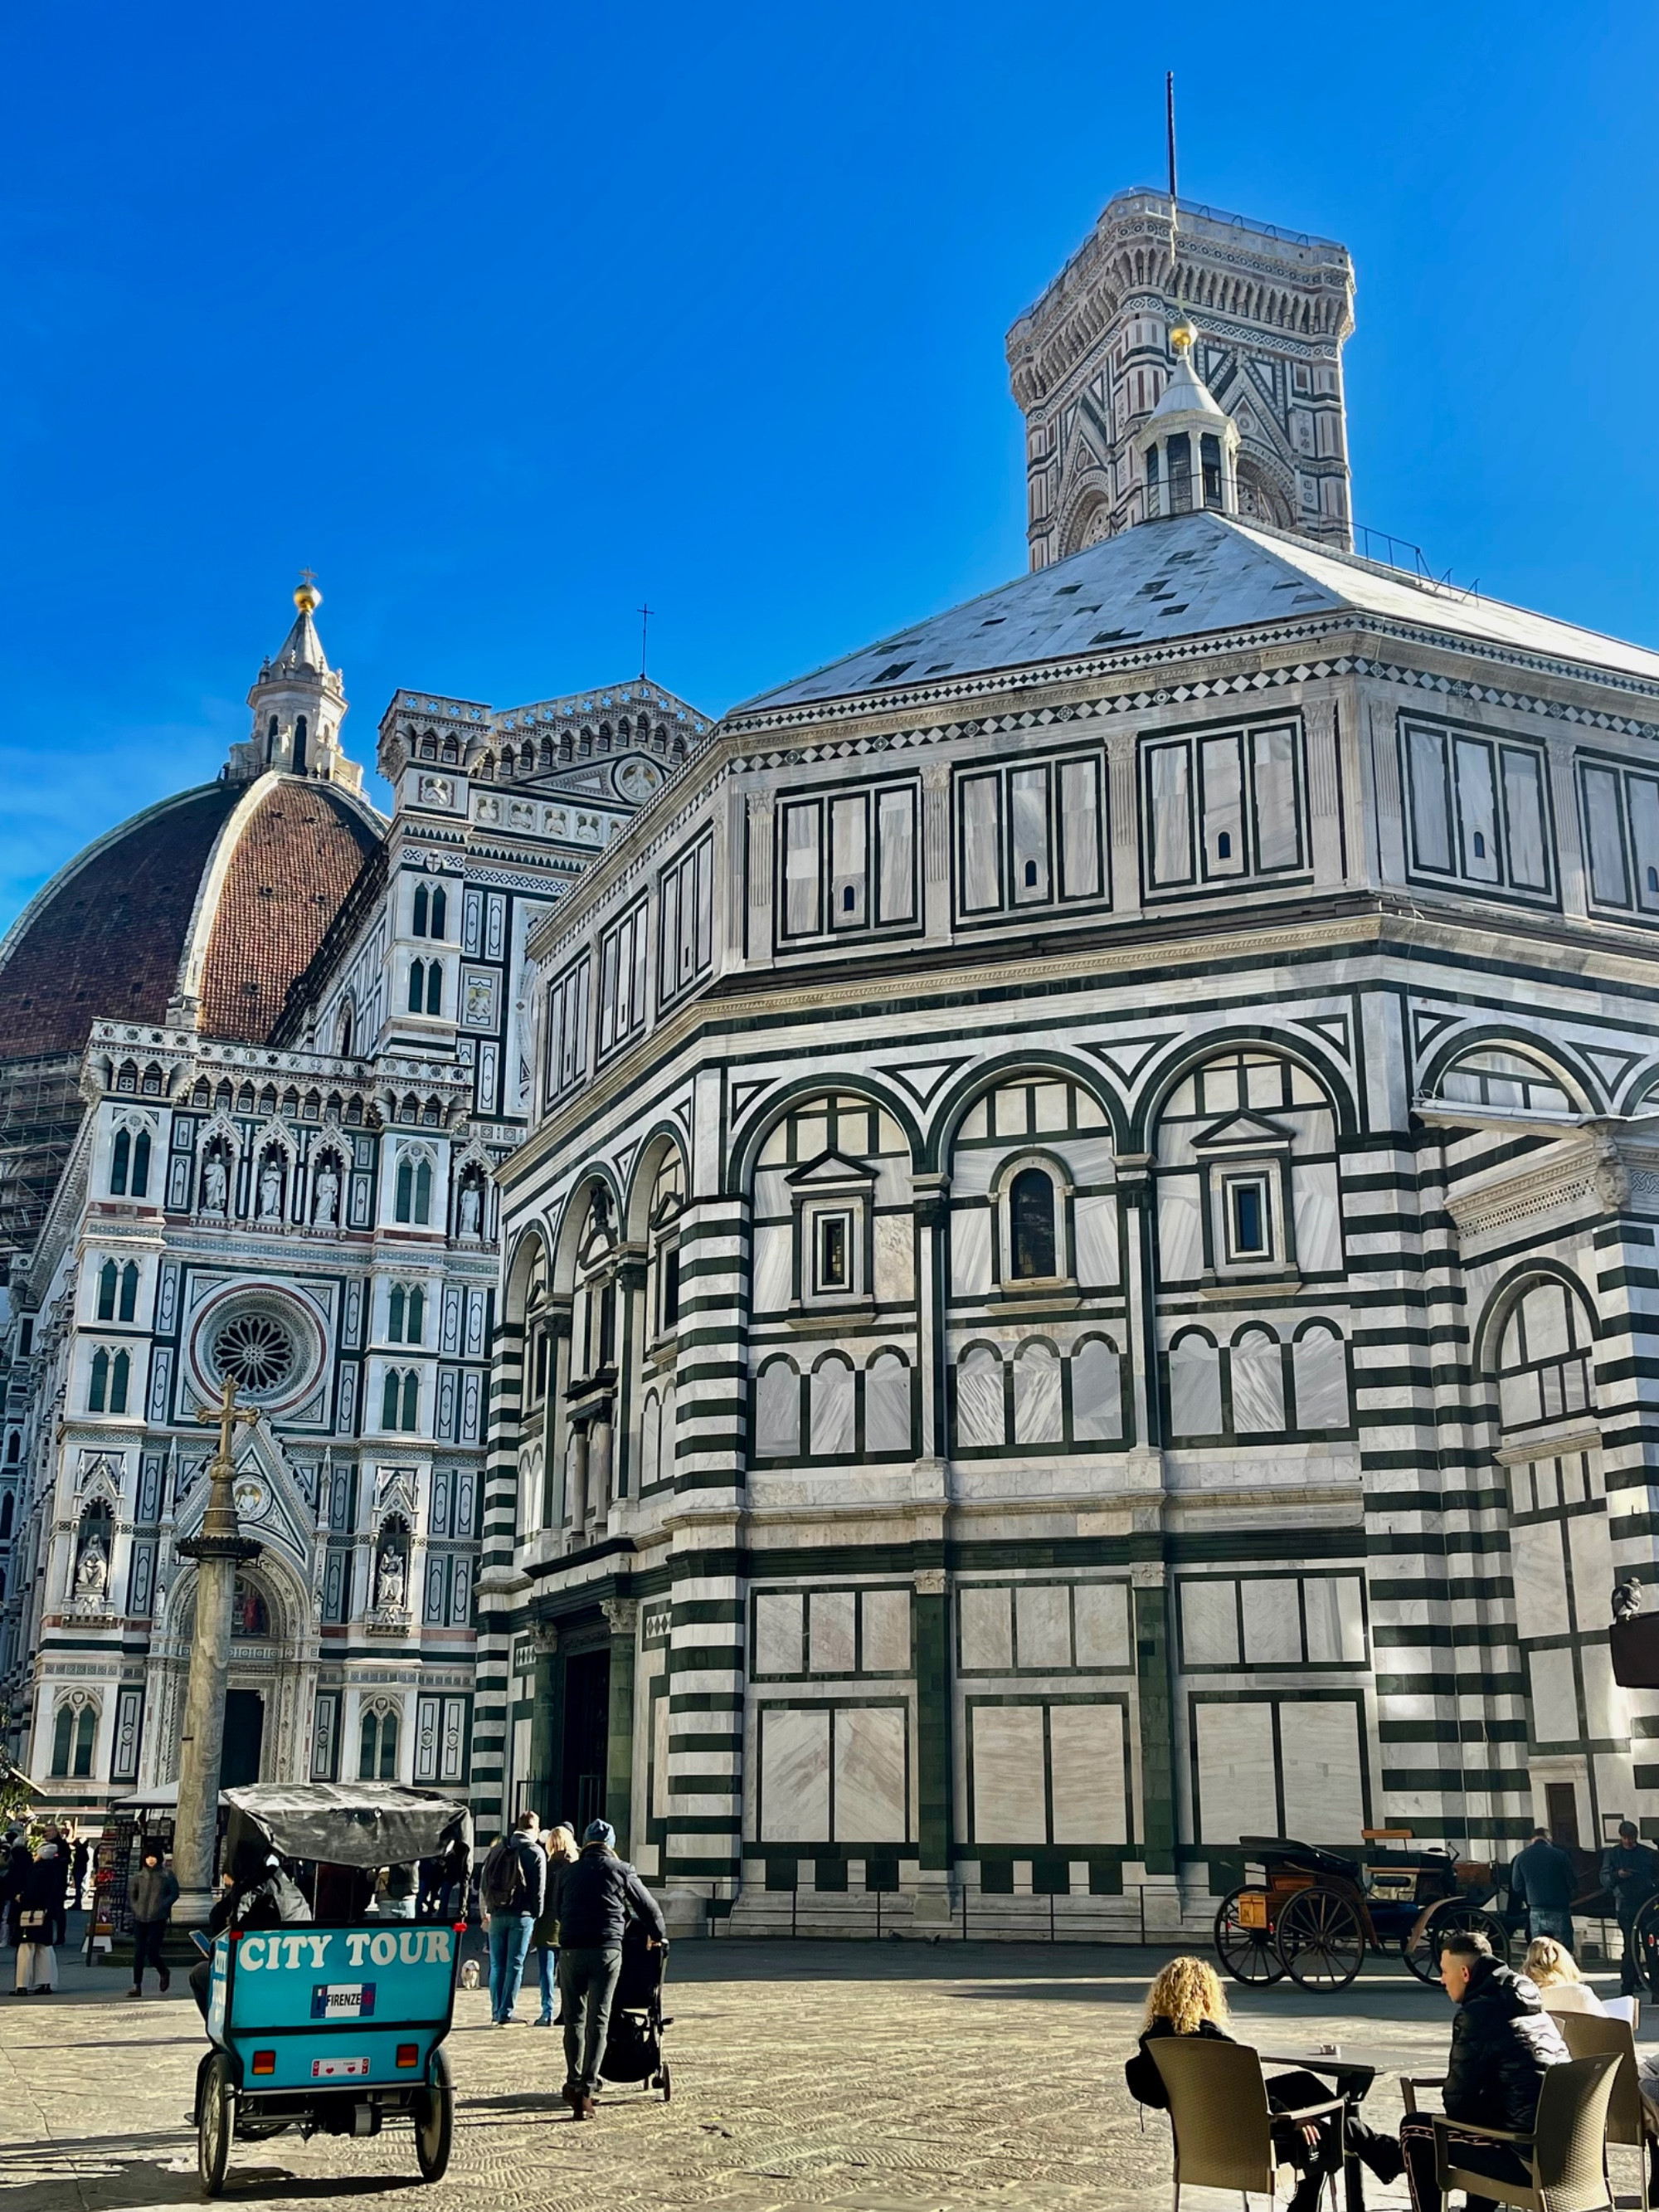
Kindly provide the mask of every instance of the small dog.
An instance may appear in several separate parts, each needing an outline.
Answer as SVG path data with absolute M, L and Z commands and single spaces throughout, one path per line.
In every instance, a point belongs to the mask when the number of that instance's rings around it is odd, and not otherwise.
M 467 1990 L 477 1990 L 480 1983 L 480 1969 L 477 1960 L 469 1960 L 463 1963 L 460 1972 L 459 1982 L 461 1988 Z

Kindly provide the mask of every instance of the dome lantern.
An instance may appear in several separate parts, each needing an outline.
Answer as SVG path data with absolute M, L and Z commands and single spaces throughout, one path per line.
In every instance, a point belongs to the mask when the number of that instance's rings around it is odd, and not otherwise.
M 323 599 L 311 569 L 305 568 L 293 596 L 296 616 L 278 654 L 264 662 L 247 697 L 253 718 L 249 738 L 232 747 L 226 773 L 234 781 L 248 781 L 271 771 L 346 783 L 353 790 L 361 789 L 362 770 L 341 750 L 340 730 L 347 708 L 342 672 L 329 666 L 313 616 Z
M 1145 520 L 1207 507 L 1230 515 L 1237 512 L 1237 458 L 1240 434 L 1198 375 L 1191 357 L 1197 333 L 1185 310 L 1178 310 L 1169 337 L 1176 361 L 1168 385 L 1133 441 L 1145 489 Z

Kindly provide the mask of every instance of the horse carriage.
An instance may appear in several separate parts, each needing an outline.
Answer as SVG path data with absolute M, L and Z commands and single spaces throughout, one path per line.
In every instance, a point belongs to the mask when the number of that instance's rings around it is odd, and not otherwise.
M 1240 1845 L 1249 1868 L 1260 1864 L 1262 1877 L 1237 1886 L 1224 1899 L 1214 1920 L 1214 1941 L 1220 1962 L 1237 1980 L 1267 1984 L 1287 1976 L 1309 1990 L 1329 1993 L 1353 1981 L 1370 1952 L 1397 1949 L 1413 1975 L 1427 1983 L 1438 1973 L 1440 1945 L 1453 1933 L 1468 1930 L 1485 1934 L 1498 1958 L 1508 1960 L 1510 1933 L 1496 1905 L 1498 1872 L 1489 1863 L 1461 1860 L 1442 1847 L 1409 1848 L 1409 1837 L 1377 1834 L 1352 1856 L 1283 1838 L 1244 1838 Z

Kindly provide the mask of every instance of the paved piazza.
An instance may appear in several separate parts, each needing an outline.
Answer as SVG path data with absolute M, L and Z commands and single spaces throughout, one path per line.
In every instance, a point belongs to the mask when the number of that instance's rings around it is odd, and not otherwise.
M 605 2096 L 597 2123 L 577 2129 L 554 2099 L 563 2074 L 556 2033 L 489 2029 L 485 1995 L 462 1991 L 449 2048 L 459 2091 L 454 2155 L 446 2180 L 418 2198 L 434 2212 L 500 2205 L 583 2212 L 684 2205 L 752 2212 L 801 2205 L 899 2212 L 1086 2205 L 1112 2212 L 1170 2203 L 1168 2123 L 1150 2114 L 1144 2131 L 1121 2076 L 1146 1983 L 1166 1954 L 1110 1947 L 892 1942 L 681 1942 L 669 1975 L 672 2104 L 625 2090 Z M 8 2212 L 100 2212 L 198 2202 L 193 2136 L 183 2120 L 203 2038 L 180 1974 L 167 2000 L 125 2001 L 118 1972 L 70 1960 L 57 1997 L 0 2000 L 0 2183 Z M 1336 2000 L 1316 2003 L 1289 1987 L 1235 1995 L 1239 2030 L 1264 2051 L 1290 2055 L 1329 2041 L 1395 2071 L 1438 2071 L 1450 2016 L 1443 1995 L 1383 1965 Z M 289 2136 L 236 2148 L 225 2199 L 279 2206 L 422 2191 L 407 2129 L 368 2141 Z M 1396 2122 L 1401 2101 L 1392 2077 L 1371 2093 L 1367 2115 Z M 1403 2193 L 1368 2184 L 1368 2204 L 1403 2205 Z M 8 1989 L 15 1954 L 0 1952 Z

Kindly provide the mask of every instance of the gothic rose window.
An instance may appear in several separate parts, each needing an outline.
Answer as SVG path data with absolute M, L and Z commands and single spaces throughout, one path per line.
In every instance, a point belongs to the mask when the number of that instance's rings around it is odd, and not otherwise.
M 238 1315 L 223 1325 L 214 1340 L 214 1358 L 221 1376 L 231 1377 L 250 1392 L 269 1391 L 282 1384 L 294 1364 L 294 1347 L 287 1331 L 271 1316 L 258 1312 Z

